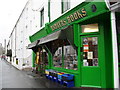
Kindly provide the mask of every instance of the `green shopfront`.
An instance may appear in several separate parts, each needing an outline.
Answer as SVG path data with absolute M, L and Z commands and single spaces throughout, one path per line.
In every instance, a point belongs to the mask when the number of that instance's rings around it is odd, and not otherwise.
M 47 60 L 45 68 L 52 69 L 61 72 L 72 74 L 76 77 L 74 79 L 75 83 L 75 87 L 87 87 L 108 88 L 116 88 L 115 83 L 116 82 L 114 76 L 115 78 L 114 63 L 114 53 L 113 40 L 112 21 L 111 17 L 112 17 L 111 11 L 107 6 L 105 2 L 94 2 L 94 0 L 90 2 L 84 2 L 69 11 L 58 18 L 52 22 L 46 24 L 45 27 L 40 30 L 30 37 L 31 44 L 28 45 L 29 48 L 33 49 L 33 67 L 38 67 L 37 69 L 41 67 L 35 65 L 39 63 L 39 59 L 36 64 L 36 57 L 38 55 L 37 52 L 43 53 L 45 54 L 40 54 L 41 57 L 43 55 L 42 60 L 43 62 L 45 58 L 45 56 L 47 56 Z M 117 41 L 117 46 L 119 50 L 119 46 L 120 38 L 119 40 L 120 20 L 120 14 L 119 12 L 115 12 L 116 20 L 116 25 L 117 29 L 116 33 L 117 33 L 116 37 Z M 119 56 L 119 52 L 115 52 L 118 53 L 118 58 Z

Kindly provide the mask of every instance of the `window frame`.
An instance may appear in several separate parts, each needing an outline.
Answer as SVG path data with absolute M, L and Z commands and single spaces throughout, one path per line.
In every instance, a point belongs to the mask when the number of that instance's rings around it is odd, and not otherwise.
M 65 4 L 64 0 L 61 0 L 61 13 L 63 13 L 69 10 L 70 8 L 70 0 L 67 0 L 67 8 L 68 9 L 64 10 L 64 4 Z
M 44 24 L 44 6 L 40 11 L 40 26 L 41 28 Z
M 77 69 L 76 70 L 74 69 L 66 69 L 64 65 L 65 63 L 64 64 L 65 59 L 64 61 L 65 57 L 65 55 L 64 55 L 66 52 L 65 48 L 64 50 L 65 46 L 66 46 L 68 45 L 64 45 L 62 46 L 61 47 L 62 52 L 61 50 L 62 54 L 61 52 L 62 58 L 62 63 L 61 67 L 54 66 L 54 60 L 53 59 L 54 55 L 52 53 L 52 66 L 55 68 L 62 68 L 68 70 L 73 70 L 77 71 L 78 69 L 78 58 L 77 61 Z M 75 49 L 77 57 L 78 57 L 78 53 L 76 52 L 78 52 L 77 49 Z M 69 43 L 70 46 L 75 47 L 73 46 Z M 59 52 L 59 48 L 58 51 L 56 50 L 58 52 Z M 67 50 L 68 52 L 68 47 Z

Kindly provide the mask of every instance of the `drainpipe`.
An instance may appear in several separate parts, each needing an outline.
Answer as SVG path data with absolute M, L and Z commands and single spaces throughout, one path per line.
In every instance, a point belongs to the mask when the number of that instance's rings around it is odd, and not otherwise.
M 114 88 L 119 88 L 119 77 L 118 64 L 118 50 L 117 39 L 117 35 L 116 22 L 115 12 L 113 11 L 111 11 L 111 21 L 112 35 L 112 40 L 113 54 L 113 63 L 114 77 Z

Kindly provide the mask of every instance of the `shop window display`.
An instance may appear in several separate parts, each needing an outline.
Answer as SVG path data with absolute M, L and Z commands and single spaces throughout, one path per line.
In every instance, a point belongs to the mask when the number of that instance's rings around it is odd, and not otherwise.
M 98 37 L 85 37 L 82 39 L 83 43 L 82 51 L 83 61 L 83 66 L 98 66 Z
M 76 49 L 71 45 L 70 44 L 68 40 L 58 40 L 60 41 L 55 41 L 53 45 L 54 47 L 55 45 L 54 49 L 55 51 L 53 52 L 55 52 L 53 56 L 53 65 L 56 67 L 62 67 L 62 66 L 64 62 L 64 68 L 66 69 L 70 69 L 77 70 L 77 58 Z M 55 49 L 56 48 L 58 49 Z
M 62 55 L 63 51 L 62 53 L 63 40 L 57 40 L 52 43 L 53 49 L 52 47 L 53 59 L 53 65 L 56 67 L 62 67 Z
M 62 47 L 59 47 L 56 51 L 53 57 L 53 63 L 55 67 L 62 67 Z
M 77 70 L 77 56 L 75 48 L 74 49 L 72 45 L 67 45 L 65 46 L 64 47 L 64 68 L 69 69 Z

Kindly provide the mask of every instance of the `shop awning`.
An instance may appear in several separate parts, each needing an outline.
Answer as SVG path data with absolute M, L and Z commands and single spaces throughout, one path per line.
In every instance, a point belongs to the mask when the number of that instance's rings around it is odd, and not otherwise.
M 28 48 L 27 46 L 28 49 L 32 49 L 32 48 L 37 46 L 38 42 L 38 40 L 36 41 L 32 42 L 34 43 L 28 44 Z
M 65 39 L 66 38 L 62 30 L 55 32 L 47 36 L 40 39 L 39 40 L 38 46 L 39 45 L 55 40 L 58 39 Z
M 30 44 L 29 44 L 27 48 L 30 49 L 31 49 L 39 45 L 52 41 L 58 39 L 65 39 L 65 35 L 62 30 L 55 32 L 44 37 Z

